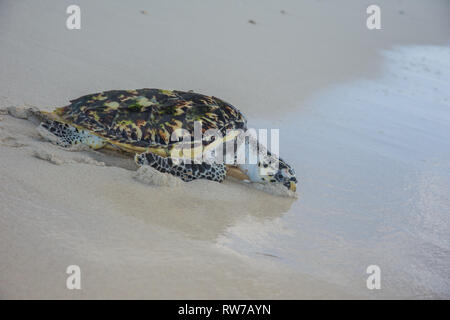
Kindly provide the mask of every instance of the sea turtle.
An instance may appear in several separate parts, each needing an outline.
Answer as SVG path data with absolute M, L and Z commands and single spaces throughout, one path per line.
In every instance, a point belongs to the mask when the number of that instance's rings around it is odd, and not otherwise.
M 231 162 L 210 161 L 208 157 L 198 158 L 199 153 L 204 156 L 208 152 L 213 156 L 221 143 L 230 141 L 241 135 L 246 128 L 246 121 L 243 115 L 233 106 L 215 97 L 189 92 L 154 89 L 140 89 L 136 90 L 115 90 L 86 95 L 74 100 L 68 106 L 57 108 L 52 112 L 35 111 L 41 122 L 38 128 L 39 134 L 56 145 L 69 149 L 75 149 L 81 146 L 88 146 L 94 149 L 105 147 L 115 148 L 135 155 L 135 161 L 139 166 L 149 165 L 162 172 L 173 174 L 185 181 L 202 178 L 222 182 L 227 174 L 254 182 L 282 184 L 290 190 L 295 191 L 297 182 L 294 170 L 285 162 L 269 152 L 257 158 L 257 162 L 252 164 L 247 161 L 239 164 L 235 155 Z M 240 139 L 245 142 L 239 145 L 235 142 L 235 148 L 245 147 L 246 158 L 251 152 L 258 152 L 259 143 L 251 139 Z M 210 130 L 216 130 L 216 135 L 203 135 Z M 197 125 L 201 125 L 201 134 L 196 136 Z

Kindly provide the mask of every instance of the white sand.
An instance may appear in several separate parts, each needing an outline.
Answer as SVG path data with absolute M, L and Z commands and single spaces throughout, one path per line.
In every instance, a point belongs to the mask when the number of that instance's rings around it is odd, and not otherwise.
M 382 8 L 382 31 L 368 31 L 365 27 L 365 3 L 360 1 L 232 1 L 219 4 L 207 1 L 177 1 L 153 3 L 143 1 L 78 1 L 82 9 L 82 31 L 65 30 L 65 10 L 71 1 L 4 1 L 0 2 L 0 109 L 27 104 L 48 110 L 67 104 L 69 99 L 101 90 L 149 87 L 189 90 L 215 95 L 235 104 L 250 120 L 250 125 L 280 128 L 282 157 L 295 166 L 300 182 L 300 199 L 275 196 L 229 179 L 222 184 L 204 180 L 176 185 L 143 169 L 137 173 L 132 159 L 99 151 L 67 152 L 42 140 L 31 122 L 15 109 L 9 109 L 16 117 L 0 113 L 0 298 L 255 298 L 448 297 L 449 226 L 447 222 L 449 183 L 448 126 L 448 47 L 434 47 L 448 45 L 450 25 L 448 1 L 377 1 Z M 365 266 L 380 263 L 386 282 L 379 293 L 365 289 Z M 65 268 L 74 263 L 82 269 L 82 291 L 67 290 Z M 401 45 L 427 45 L 425 51 L 396 49 Z

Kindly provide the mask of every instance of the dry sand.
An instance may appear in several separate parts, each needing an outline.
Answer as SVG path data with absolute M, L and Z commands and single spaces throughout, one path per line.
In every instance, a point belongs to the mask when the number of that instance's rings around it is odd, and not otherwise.
M 448 297 L 450 290 L 448 277 L 449 257 L 448 195 L 450 190 L 448 140 L 450 5 L 447 1 L 377 1 L 382 8 L 382 30 L 370 31 L 365 28 L 367 2 L 356 1 L 231 1 L 227 2 L 191 1 L 150 2 L 146 1 L 78 1 L 82 9 L 82 30 L 69 32 L 65 27 L 67 1 L 1 1 L 0 6 L 0 108 L 28 105 L 46 109 L 67 104 L 69 99 L 101 90 L 149 87 L 189 90 L 215 95 L 235 104 L 255 127 L 280 127 L 282 156 L 296 167 L 301 183 L 299 200 L 275 196 L 229 179 L 222 184 L 204 181 L 167 186 L 138 173 L 132 160 L 103 151 L 66 152 L 40 139 L 34 124 L 19 114 L 0 114 L 0 298 L 309 298 Z M 385 282 L 380 292 L 365 289 L 365 268 L 370 264 L 380 264 Z M 82 290 L 67 290 L 65 269 L 73 263 L 82 269 Z

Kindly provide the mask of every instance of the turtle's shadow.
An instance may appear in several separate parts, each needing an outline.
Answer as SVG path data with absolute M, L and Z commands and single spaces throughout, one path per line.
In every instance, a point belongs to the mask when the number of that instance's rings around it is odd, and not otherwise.
M 273 220 L 281 216 L 289 210 L 295 199 L 271 195 L 256 189 L 244 183 L 227 178 L 223 183 L 219 183 L 206 180 L 197 180 L 190 182 L 182 182 L 181 186 L 171 187 L 154 186 L 142 183 L 132 178 L 135 174 L 130 174 L 130 180 L 123 186 L 112 186 L 106 193 L 119 211 L 145 222 L 150 226 L 157 225 L 167 229 L 182 233 L 193 239 L 215 241 L 220 237 L 226 235 L 228 228 L 235 227 L 242 221 L 248 224 L 249 219 L 254 223 L 265 223 L 269 220 Z M 128 190 L 127 197 L 122 196 L 124 187 Z M 101 159 L 97 161 L 105 161 Z

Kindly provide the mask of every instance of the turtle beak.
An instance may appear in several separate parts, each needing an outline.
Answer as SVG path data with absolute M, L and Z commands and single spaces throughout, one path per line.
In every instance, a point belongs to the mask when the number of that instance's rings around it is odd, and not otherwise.
M 297 183 L 296 179 L 295 181 L 290 180 L 292 181 L 288 181 L 282 184 L 289 190 L 295 192 L 296 190 L 296 181 Z
M 292 181 L 290 181 L 289 190 L 293 191 L 294 193 L 296 190 L 296 183 Z

